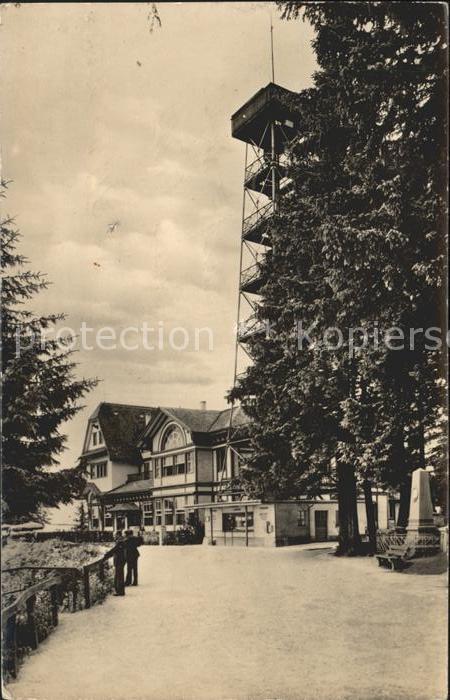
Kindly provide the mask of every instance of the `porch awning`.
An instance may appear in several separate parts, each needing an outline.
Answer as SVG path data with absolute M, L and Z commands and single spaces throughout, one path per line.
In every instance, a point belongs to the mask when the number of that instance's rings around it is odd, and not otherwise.
M 119 512 L 117 513 L 132 511 L 136 511 L 140 510 L 138 505 L 133 502 L 128 502 L 130 503 L 119 503 L 113 506 L 108 512 Z

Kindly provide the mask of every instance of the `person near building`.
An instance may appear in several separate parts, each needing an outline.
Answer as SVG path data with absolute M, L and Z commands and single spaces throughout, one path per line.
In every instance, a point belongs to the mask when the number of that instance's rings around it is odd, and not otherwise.
M 127 568 L 126 580 L 125 581 L 125 586 L 131 586 L 129 585 L 138 586 L 138 559 L 140 555 L 138 549 L 138 548 L 142 543 L 142 538 L 135 536 L 131 530 L 126 530 L 125 548 L 125 552 Z
M 124 574 L 124 568 L 126 559 L 125 540 L 123 536 L 122 531 L 118 531 L 115 536 L 114 559 L 113 558 L 115 568 L 114 583 L 115 592 L 114 595 L 119 596 L 125 595 Z

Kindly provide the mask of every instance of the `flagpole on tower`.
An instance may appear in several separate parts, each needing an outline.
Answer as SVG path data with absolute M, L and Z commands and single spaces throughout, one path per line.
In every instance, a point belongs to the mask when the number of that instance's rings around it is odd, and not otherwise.
M 270 23 L 271 43 L 271 62 L 272 76 L 272 80 L 273 84 L 275 82 L 274 61 L 274 55 L 273 34 L 273 27 L 272 14 L 270 14 Z

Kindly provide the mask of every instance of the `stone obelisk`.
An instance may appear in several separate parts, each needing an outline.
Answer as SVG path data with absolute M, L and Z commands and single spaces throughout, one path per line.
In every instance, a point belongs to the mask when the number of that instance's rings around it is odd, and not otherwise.
M 433 509 L 430 486 L 430 475 L 427 470 L 419 468 L 412 473 L 411 497 L 406 540 L 416 544 L 416 554 L 429 554 L 433 553 L 439 549 L 439 530 L 434 526 Z

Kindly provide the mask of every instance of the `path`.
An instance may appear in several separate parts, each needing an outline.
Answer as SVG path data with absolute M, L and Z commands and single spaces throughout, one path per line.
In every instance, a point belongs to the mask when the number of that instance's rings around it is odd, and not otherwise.
M 60 627 L 26 661 L 16 682 L 8 686 L 15 700 L 33 698 L 39 700 L 249 700 L 276 698 L 284 700 L 436 700 L 444 698 L 446 645 L 446 581 L 444 576 L 405 576 L 378 569 L 374 560 L 338 560 L 323 550 L 305 552 L 300 546 L 275 550 L 199 547 L 141 547 L 140 587 L 128 589 L 125 598 L 110 597 L 104 604 L 73 615 L 62 615 Z

